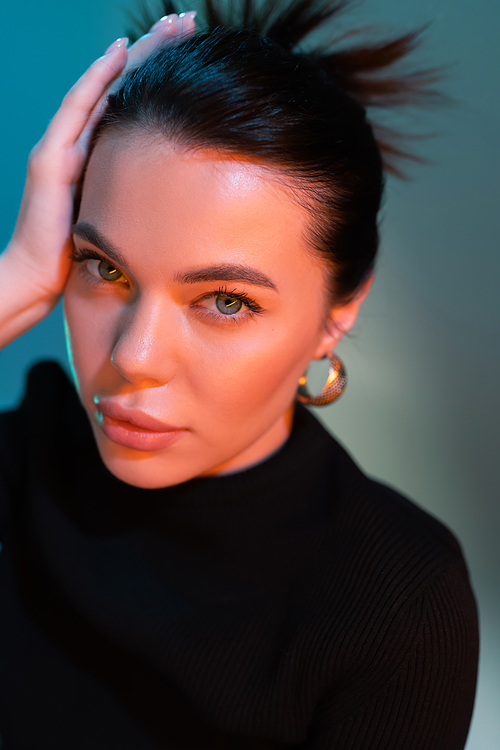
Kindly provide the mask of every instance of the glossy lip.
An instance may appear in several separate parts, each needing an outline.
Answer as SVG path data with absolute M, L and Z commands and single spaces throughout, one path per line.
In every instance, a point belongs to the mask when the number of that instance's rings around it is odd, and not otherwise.
M 97 401 L 96 406 L 97 410 L 103 414 L 115 420 L 128 423 L 131 426 L 157 434 L 178 431 L 182 431 L 186 428 L 181 428 L 165 423 L 146 413 L 139 410 L 127 410 L 115 402 L 109 401 Z
M 137 451 L 150 452 L 158 451 L 166 448 L 174 443 L 188 431 L 183 428 L 177 428 L 162 422 L 151 416 L 138 410 L 127 410 L 114 402 L 101 402 L 96 404 L 96 417 L 101 430 L 108 439 L 115 443 Z

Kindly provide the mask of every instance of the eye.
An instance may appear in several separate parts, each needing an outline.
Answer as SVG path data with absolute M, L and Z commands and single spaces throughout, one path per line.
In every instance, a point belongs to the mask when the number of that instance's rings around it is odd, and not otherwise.
M 246 294 L 235 290 L 228 291 L 226 286 L 203 296 L 195 306 L 202 309 L 205 313 L 213 319 L 221 321 L 223 320 L 235 322 L 242 322 L 263 313 L 264 309 L 253 299 Z
M 218 311 L 226 315 L 231 315 L 236 313 L 240 310 L 244 303 L 239 299 L 232 297 L 228 295 L 223 294 L 219 295 L 215 298 L 215 303 Z
M 79 269 L 84 276 L 88 281 L 97 285 L 117 282 L 121 284 L 128 283 L 126 278 L 120 270 L 110 262 L 105 259 L 95 251 L 89 248 L 79 248 L 75 246 L 73 252 L 68 256 L 79 265 Z
M 112 264 L 104 260 L 88 259 L 87 262 L 87 269 L 90 275 L 97 277 L 105 281 L 124 281 L 124 275 Z
M 235 317 L 240 311 L 245 312 L 244 309 L 245 305 L 242 299 L 238 296 L 233 296 L 230 294 L 223 292 L 209 294 L 203 298 L 203 308 L 219 316 L 222 315 L 225 317 Z

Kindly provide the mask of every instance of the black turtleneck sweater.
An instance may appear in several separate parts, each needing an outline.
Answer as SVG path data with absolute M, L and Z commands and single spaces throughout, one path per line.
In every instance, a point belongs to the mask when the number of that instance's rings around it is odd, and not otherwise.
M 458 542 L 442 524 L 392 489 L 365 476 L 342 447 L 304 406 L 297 405 L 291 437 L 277 453 L 258 465 L 232 475 L 193 480 L 171 488 L 148 490 L 131 487 L 112 476 L 100 460 L 88 420 L 74 389 L 58 365 L 48 362 L 36 365 L 29 374 L 26 395 L 19 409 L 0 414 L 0 484 L 2 547 L 0 555 L 0 728 L 3 750 L 103 750 L 299 748 L 305 750 L 458 750 L 464 747 L 474 699 L 478 652 L 477 614 L 465 564 Z

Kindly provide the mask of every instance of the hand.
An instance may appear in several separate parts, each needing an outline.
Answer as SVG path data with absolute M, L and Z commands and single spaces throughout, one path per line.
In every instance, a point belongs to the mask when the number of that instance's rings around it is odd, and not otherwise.
M 139 65 L 158 47 L 164 44 L 174 44 L 191 36 L 195 30 L 195 22 L 196 10 L 179 14 L 172 14 L 165 16 L 158 21 L 149 29 L 148 33 L 139 38 L 127 51 L 127 60 L 122 74 L 111 83 L 108 89 L 101 97 L 93 113 L 96 121 L 104 110 L 107 97 L 110 93 L 114 93 L 120 88 L 122 76 Z M 121 40 L 118 40 L 113 44 L 117 44 Z
M 62 294 L 71 266 L 68 256 L 71 251 L 71 230 L 75 192 L 83 170 L 93 129 L 105 106 L 107 94 L 120 86 L 122 75 L 145 60 L 156 47 L 165 43 L 173 43 L 194 33 L 194 12 L 179 15 L 173 14 L 160 20 L 130 48 L 126 48 L 127 38 L 118 39 L 96 60 L 67 93 L 44 135 L 31 151 L 28 161 L 26 184 L 16 225 L 11 241 L 1 257 L 3 268 L 8 270 L 10 283 L 20 286 L 19 297 L 24 299 L 24 312 L 26 318 L 27 300 L 33 299 L 33 305 L 41 312 L 31 316 L 33 325 L 50 312 Z

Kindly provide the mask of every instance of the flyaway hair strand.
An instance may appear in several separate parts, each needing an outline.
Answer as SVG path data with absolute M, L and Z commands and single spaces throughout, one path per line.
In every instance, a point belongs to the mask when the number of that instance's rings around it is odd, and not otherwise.
M 432 87 L 445 77 L 443 68 L 431 68 L 398 73 L 394 67 L 418 47 L 427 26 L 382 42 L 363 43 L 345 48 L 337 48 L 343 39 L 367 33 L 367 27 L 353 29 L 340 35 L 334 28 L 336 18 L 350 7 L 352 0 L 279 0 L 270 4 L 252 0 L 228 1 L 204 0 L 196 23 L 203 32 L 223 28 L 250 28 L 289 52 L 301 54 L 300 47 L 313 32 L 321 32 L 322 41 L 307 55 L 329 76 L 338 82 L 345 92 L 367 109 L 383 109 L 441 105 L 449 101 L 443 93 Z M 386 171 L 405 177 L 397 163 L 401 160 L 426 161 L 403 147 L 404 141 L 419 140 L 426 136 L 407 133 L 379 124 L 370 116 Z M 180 4 L 172 0 L 161 0 L 158 15 L 143 0 L 139 16 L 132 19 L 134 26 L 127 33 L 132 42 L 147 31 L 160 15 L 182 12 Z

